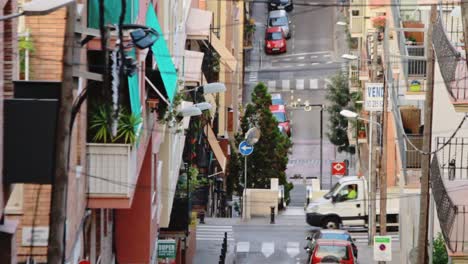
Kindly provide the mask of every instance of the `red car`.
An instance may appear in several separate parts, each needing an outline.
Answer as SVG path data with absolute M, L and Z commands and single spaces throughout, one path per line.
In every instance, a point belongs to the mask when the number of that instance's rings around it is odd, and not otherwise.
M 270 110 L 278 122 L 278 126 L 283 128 L 285 133 L 289 136 L 291 136 L 291 131 L 290 122 L 287 117 L 286 112 L 285 106 L 283 105 L 271 105 L 270 108 Z
M 267 54 L 278 53 L 284 53 L 287 51 L 286 38 L 281 27 L 269 27 L 271 28 L 267 28 L 265 36 L 265 51 Z
M 310 264 L 325 263 L 325 262 L 330 263 L 351 264 L 355 264 L 357 263 L 354 257 L 352 245 L 349 241 L 320 239 L 317 241 L 312 253 Z

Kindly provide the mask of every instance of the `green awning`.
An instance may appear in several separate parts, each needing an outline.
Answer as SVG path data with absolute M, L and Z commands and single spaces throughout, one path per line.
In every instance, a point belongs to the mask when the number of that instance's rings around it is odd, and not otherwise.
M 122 9 L 121 0 L 104 0 L 104 24 L 118 24 L 120 15 Z M 88 0 L 88 27 L 90 28 L 99 29 L 99 0 Z M 135 23 L 138 16 L 139 6 L 139 1 L 135 0 L 126 0 L 126 12 L 124 20 L 124 24 L 130 24 Z
M 138 73 L 136 73 L 132 76 L 128 76 L 127 78 L 129 91 L 130 100 L 130 104 L 131 110 L 134 115 L 140 119 L 141 117 L 141 107 L 142 107 L 140 98 Z M 136 59 L 136 54 L 135 49 L 133 49 L 126 54 L 130 56 L 135 59 Z M 138 131 L 141 124 L 137 127 L 135 127 L 135 131 Z
M 152 28 L 158 32 L 159 37 L 157 41 L 152 45 L 151 49 L 153 53 L 159 69 L 168 97 L 169 101 L 172 103 L 177 90 L 177 75 L 175 67 L 164 37 L 163 33 L 159 24 L 153 5 L 150 3 L 146 16 L 146 25 Z

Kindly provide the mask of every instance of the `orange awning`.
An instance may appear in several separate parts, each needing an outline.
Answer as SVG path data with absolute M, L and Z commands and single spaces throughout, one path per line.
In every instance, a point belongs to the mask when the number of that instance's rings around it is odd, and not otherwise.
M 210 125 L 206 125 L 204 128 L 204 132 L 208 139 L 211 148 L 223 172 L 225 173 L 227 159 L 223 152 L 215 134 L 214 133 Z

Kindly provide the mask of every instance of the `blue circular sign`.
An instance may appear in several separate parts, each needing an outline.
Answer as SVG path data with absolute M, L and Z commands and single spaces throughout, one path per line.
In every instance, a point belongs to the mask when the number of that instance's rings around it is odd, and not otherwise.
M 253 152 L 254 148 L 253 146 L 248 144 L 246 141 L 242 141 L 239 145 L 239 151 L 243 156 L 247 156 L 249 155 Z

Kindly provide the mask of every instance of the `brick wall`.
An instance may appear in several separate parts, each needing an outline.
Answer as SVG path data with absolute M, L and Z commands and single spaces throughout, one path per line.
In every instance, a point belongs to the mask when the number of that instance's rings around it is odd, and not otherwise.
M 62 76 L 62 59 L 65 24 L 65 18 L 66 12 L 64 7 L 46 16 L 30 16 L 26 17 L 26 28 L 30 31 L 35 50 L 30 59 L 31 79 L 38 80 L 60 80 Z
M 0 74 L 0 116 L 4 117 L 3 116 L 3 93 L 4 87 L 3 74 Z M 3 213 L 4 202 L 3 191 L 3 173 L 0 173 L 0 217 Z M 3 149 L 3 117 L 0 121 L 0 149 Z M 0 38 L 0 61 L 3 61 L 3 47 L 4 39 Z M 3 171 L 3 159 L 2 154 L 3 156 L 3 151 L 0 151 L 0 171 Z M 0 36 L 4 36 L 3 31 L 3 26 L 4 22 L 0 21 Z M 1 5 L 3 1 L 0 1 L 0 16 L 3 16 L 3 11 L 4 11 Z M 0 73 L 3 73 L 3 63 L 0 63 Z

